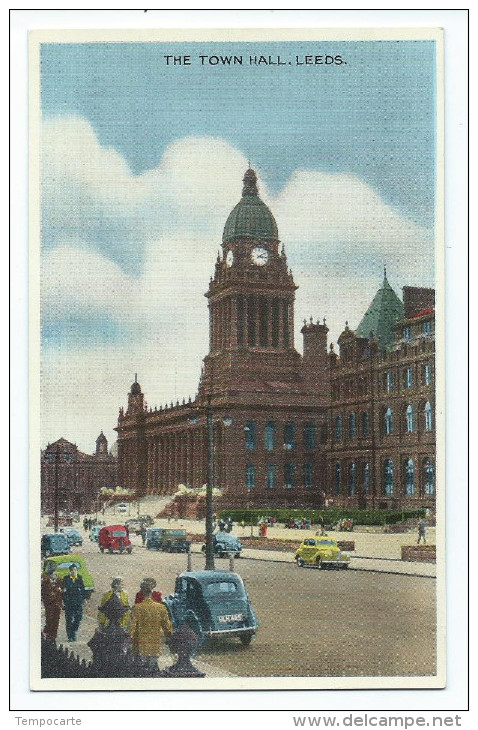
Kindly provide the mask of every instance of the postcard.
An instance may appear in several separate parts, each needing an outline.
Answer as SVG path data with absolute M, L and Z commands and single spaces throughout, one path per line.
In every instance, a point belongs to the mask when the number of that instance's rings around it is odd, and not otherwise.
M 43 30 L 30 33 L 30 112 L 31 644 L 32 690 L 180 690 L 440 688 L 445 686 L 443 94 L 442 31 L 431 28 L 311 29 L 299 30 Z

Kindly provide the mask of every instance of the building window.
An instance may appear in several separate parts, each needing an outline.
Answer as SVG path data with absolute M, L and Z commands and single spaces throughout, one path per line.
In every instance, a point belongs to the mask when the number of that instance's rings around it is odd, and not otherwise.
M 427 335 L 431 333 L 431 321 L 427 321 L 423 323 L 423 332 L 426 336 Z
M 240 294 L 237 299 L 237 337 L 239 346 L 243 346 L 244 344 L 244 297 Z
M 431 384 L 431 366 L 427 363 L 424 367 L 424 384 L 428 386 L 429 385 Z
M 405 469 L 406 475 L 406 495 L 413 495 L 415 490 L 414 487 L 414 463 L 412 459 L 408 459 Z
M 406 326 L 403 330 L 403 337 L 406 341 L 410 341 L 411 339 L 411 328 L 410 326 Z
M 339 494 L 341 490 L 341 466 L 339 462 L 337 462 L 335 466 L 335 494 Z
M 272 451 L 275 447 L 275 424 L 272 422 L 268 422 L 265 427 L 264 439 L 265 441 L 265 450 Z
M 356 424 L 355 421 L 355 413 L 351 413 L 349 417 L 349 439 L 352 441 L 355 437 Z
M 349 468 L 349 486 L 348 484 L 349 492 L 349 496 L 353 496 L 355 492 L 356 476 L 356 464 L 352 463 Z
M 429 401 L 426 402 L 424 411 L 425 413 L 425 431 L 431 431 L 432 429 L 432 407 Z
M 304 484 L 306 488 L 309 488 L 313 486 L 313 464 L 309 463 L 305 463 L 304 466 Z
M 393 432 L 393 414 L 392 410 L 389 406 L 385 412 L 384 416 L 385 424 L 385 434 L 390 436 Z
M 296 470 L 295 464 L 291 463 L 287 463 L 289 464 L 285 464 L 284 471 L 284 478 L 285 488 L 289 489 L 293 488 L 294 484 L 295 468 Z
M 424 489 L 426 495 L 435 495 L 435 470 L 434 465 L 431 460 L 427 458 L 424 461 Z
M 313 450 L 316 446 L 316 425 L 313 423 L 305 423 L 304 428 L 304 441 L 306 450 Z
M 413 368 L 409 367 L 406 372 L 406 387 L 408 388 L 412 388 L 413 386 Z
M 287 450 L 292 450 L 295 446 L 295 425 L 293 422 L 285 423 L 284 432 L 284 448 Z
M 363 412 L 361 415 L 361 421 L 362 435 L 365 439 L 369 436 L 370 430 L 370 421 L 368 412 Z
M 272 489 L 276 487 L 276 476 L 277 468 L 275 464 L 268 464 L 267 469 L 267 487 L 268 489 Z
M 387 495 L 393 495 L 394 477 L 394 473 L 393 462 L 389 459 L 384 462 L 383 473 L 383 481 L 384 493 Z
M 408 433 L 412 433 L 414 430 L 414 413 L 413 408 L 411 404 L 410 403 L 407 407 L 406 412 L 406 429 Z
M 392 392 L 394 388 L 394 377 L 393 372 L 389 371 L 387 374 L 387 392 Z
M 253 489 L 255 485 L 255 466 L 252 464 L 248 464 L 246 467 L 245 477 L 246 487 L 248 489 Z
M 253 421 L 246 422 L 244 430 L 245 434 L 245 439 L 246 449 L 251 450 L 255 450 L 257 445 L 256 436 L 256 423 Z
M 253 294 L 248 297 L 247 307 L 248 325 L 248 345 L 252 347 L 256 345 L 256 329 L 257 309 L 257 305 L 256 298 Z
M 364 491 L 367 495 L 369 493 L 370 485 L 370 467 L 368 463 L 364 465 L 364 478 L 363 483 L 364 487 Z
M 272 345 L 274 347 L 278 347 L 279 343 L 279 300 L 276 296 L 272 301 L 271 323 Z
M 268 338 L 269 304 L 265 296 L 259 296 L 259 338 L 260 346 L 264 348 L 268 346 Z
M 337 416 L 335 422 L 335 427 L 336 441 L 337 443 L 341 443 L 342 439 L 342 420 L 341 416 Z

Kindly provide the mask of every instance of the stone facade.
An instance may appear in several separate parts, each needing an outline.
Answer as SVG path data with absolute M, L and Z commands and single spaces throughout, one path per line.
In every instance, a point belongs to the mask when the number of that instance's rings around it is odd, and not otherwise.
M 97 508 L 97 498 L 101 487 L 114 488 L 118 485 L 117 458 L 108 453 L 108 442 L 102 431 L 96 442 L 96 449 L 94 454 L 86 454 L 79 451 L 76 445 L 62 438 L 47 446 L 41 453 L 41 504 L 42 514 L 53 514 L 55 506 L 55 493 L 59 511 L 68 514 L 75 510 L 81 513 L 94 512 Z
M 120 409 L 117 429 L 118 437 L 119 485 L 134 489 L 138 495 L 175 493 L 180 483 L 197 489 L 208 481 L 209 445 L 208 418 L 213 434 L 214 485 L 223 490 L 222 505 L 230 507 L 324 506 L 328 504 L 384 508 L 434 504 L 435 435 L 434 426 L 434 309 L 431 303 L 433 290 L 404 288 L 405 302 L 399 300 L 386 278 L 355 334 L 347 326 L 338 341 L 340 352 L 328 351 L 326 322 L 303 322 L 303 356 L 294 348 L 294 315 L 295 285 L 272 213 L 259 198 L 254 171 L 246 171 L 242 198 L 225 223 L 222 246 L 207 293 L 210 339 L 196 398 L 156 409 L 148 408 L 137 378 L 131 387 L 126 410 Z M 377 332 L 361 332 L 372 325 Z

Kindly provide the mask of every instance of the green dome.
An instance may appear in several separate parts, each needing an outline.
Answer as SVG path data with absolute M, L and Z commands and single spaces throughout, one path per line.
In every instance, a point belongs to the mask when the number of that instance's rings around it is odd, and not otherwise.
M 278 240 L 278 231 L 276 222 L 270 210 L 259 197 L 257 187 L 257 179 L 255 173 L 252 169 L 247 169 L 243 180 L 244 184 L 242 198 L 229 215 L 224 228 L 223 237 L 223 242 L 242 237 Z

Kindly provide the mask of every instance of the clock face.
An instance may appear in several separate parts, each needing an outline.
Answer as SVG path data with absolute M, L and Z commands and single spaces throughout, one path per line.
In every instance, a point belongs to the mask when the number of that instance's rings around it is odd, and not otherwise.
M 227 267 L 231 267 L 233 263 L 234 259 L 234 256 L 232 250 L 229 250 L 226 257 L 226 263 Z
M 260 266 L 264 266 L 268 262 L 269 256 L 269 251 L 265 247 L 261 246 L 256 246 L 252 251 L 251 258 L 252 256 L 252 262 L 256 265 Z

